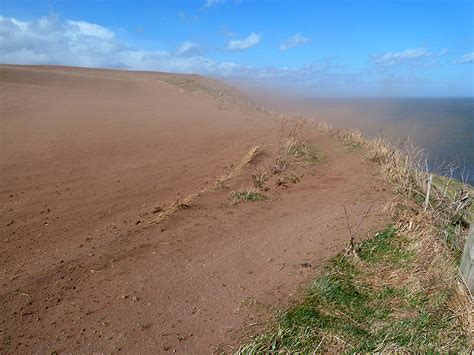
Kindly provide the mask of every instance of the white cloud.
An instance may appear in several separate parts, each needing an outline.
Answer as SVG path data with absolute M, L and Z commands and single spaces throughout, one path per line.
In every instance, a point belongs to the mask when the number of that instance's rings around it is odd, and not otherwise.
M 463 64 L 474 63 L 474 52 L 469 52 L 471 53 L 465 53 L 458 61 L 458 63 Z
M 429 51 L 424 48 L 416 48 L 414 49 L 408 49 L 401 52 L 387 52 L 380 55 L 372 56 L 372 60 L 376 63 L 383 66 L 391 66 L 407 62 L 418 60 L 425 58 L 431 57 L 433 54 Z
M 111 31 L 101 26 L 94 24 L 82 21 L 74 21 L 68 20 L 67 23 L 72 28 L 77 27 L 78 31 L 82 34 L 88 36 L 96 37 L 105 40 L 110 40 L 114 38 L 115 34 Z M 48 21 L 45 18 L 44 21 Z
M 0 63 L 19 64 L 56 64 L 77 66 L 122 68 L 130 69 L 169 71 L 174 72 L 211 74 L 216 75 L 220 70 L 221 64 L 198 55 L 198 45 L 192 42 L 184 42 L 178 49 L 176 54 L 166 51 L 155 51 L 128 48 L 119 40 L 114 32 L 99 25 L 82 21 L 62 21 L 54 16 L 50 16 L 31 21 L 19 21 L 13 18 L 0 17 L 0 41 L 1 45 L 0 58 Z
M 187 41 L 181 44 L 177 51 L 177 54 L 181 56 L 192 56 L 199 55 L 200 53 L 200 48 L 197 43 L 193 42 Z
M 122 46 L 112 31 L 98 25 L 80 21 L 60 21 L 56 16 L 50 16 L 31 21 L 19 21 L 13 18 L 0 17 L 0 41 L 2 48 L 0 55 L 0 62 L 6 63 L 29 64 L 57 64 L 66 63 L 70 65 L 97 66 L 106 65 L 109 55 L 120 50 Z
M 261 39 L 261 35 L 253 33 L 252 32 L 249 36 L 243 39 L 239 40 L 230 40 L 227 45 L 227 49 L 233 51 L 239 51 L 248 49 L 255 46 L 260 43 Z
M 283 51 L 287 51 L 287 50 L 296 46 L 304 44 L 309 42 L 311 40 L 310 39 L 299 34 L 295 34 L 288 39 L 279 46 L 280 50 Z
M 20 21 L 14 18 L 0 17 L 0 63 L 19 64 L 55 64 L 92 67 L 108 67 L 143 70 L 154 70 L 187 73 L 198 73 L 212 75 L 229 75 L 237 68 L 227 63 L 220 63 L 202 56 L 198 44 L 189 41 L 182 43 L 176 52 L 130 48 L 124 45 L 113 31 L 97 24 L 82 21 L 62 20 L 55 16 L 49 16 L 30 21 Z M 235 50 L 249 48 L 260 41 L 260 36 L 251 33 L 249 37 L 230 46 Z

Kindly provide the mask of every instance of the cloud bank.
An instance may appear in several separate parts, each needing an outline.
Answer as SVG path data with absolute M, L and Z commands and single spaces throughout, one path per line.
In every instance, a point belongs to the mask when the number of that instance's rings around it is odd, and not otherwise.
M 121 68 L 125 69 L 170 71 L 186 73 L 196 72 L 206 74 L 226 73 L 226 69 L 229 65 L 225 63 L 218 63 L 199 55 L 199 46 L 193 42 L 184 42 L 175 52 L 137 49 L 124 45 L 113 31 L 99 25 L 82 21 L 61 20 L 53 15 L 32 21 L 19 21 L 13 18 L 0 17 L 0 41 L 2 48 L 0 55 L 0 62 L 12 64 L 50 64 L 93 67 Z
M 173 50 L 147 50 L 126 45 L 114 31 L 94 23 L 72 20 L 63 20 L 56 16 L 43 17 L 30 21 L 24 21 L 0 16 L 0 63 L 11 64 L 49 64 L 91 67 L 158 71 L 184 73 L 193 73 L 237 80 L 249 83 L 259 83 L 285 88 L 299 89 L 306 94 L 311 93 L 325 95 L 350 95 L 362 93 L 380 94 L 381 90 L 388 91 L 392 94 L 407 94 L 407 89 L 416 94 L 416 82 L 427 80 L 414 74 L 411 66 L 409 72 L 404 72 L 402 64 L 415 64 L 414 68 L 420 65 L 427 68 L 441 56 L 445 55 L 448 51 L 433 52 L 425 48 L 408 49 L 398 52 L 388 52 L 368 57 L 372 60 L 365 66 L 349 67 L 340 64 L 334 59 L 314 60 L 306 65 L 295 67 L 257 66 L 237 64 L 232 62 L 218 61 L 204 56 L 198 43 L 187 40 Z M 261 41 L 261 35 L 251 33 L 247 38 L 232 40 L 227 43 L 227 49 L 231 51 L 242 51 L 258 45 Z M 300 35 L 294 35 L 282 44 L 282 51 L 307 42 L 307 38 Z M 464 53 L 455 63 L 464 64 L 474 63 L 474 53 Z
M 253 77 L 260 75 L 268 76 L 267 70 L 256 67 L 239 65 L 229 62 L 219 62 L 203 56 L 197 43 L 189 41 L 182 43 L 175 51 L 145 50 L 126 46 L 113 31 L 97 24 L 82 21 L 62 20 L 56 16 L 49 16 L 30 21 L 20 21 L 14 18 L 0 17 L 0 41 L 2 49 L 0 53 L 0 63 L 15 64 L 39 64 L 62 65 L 160 71 L 183 73 L 195 73 L 214 76 L 231 77 L 246 75 Z M 261 36 L 253 33 L 242 40 L 230 41 L 229 46 L 230 50 L 243 50 L 253 47 L 260 42 Z

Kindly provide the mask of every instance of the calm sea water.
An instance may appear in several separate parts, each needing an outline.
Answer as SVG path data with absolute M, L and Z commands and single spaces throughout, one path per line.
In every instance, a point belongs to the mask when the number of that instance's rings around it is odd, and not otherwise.
M 405 98 L 403 99 L 313 99 L 300 101 L 299 105 L 300 113 L 314 116 L 318 119 L 330 121 L 334 126 L 357 128 L 367 135 L 372 136 L 380 134 L 397 142 L 409 137 L 414 144 L 424 147 L 428 156 L 429 165 L 430 169 L 435 170 L 443 163 L 458 162 L 459 168 L 454 171 L 455 178 L 463 178 L 474 186 L 474 98 Z

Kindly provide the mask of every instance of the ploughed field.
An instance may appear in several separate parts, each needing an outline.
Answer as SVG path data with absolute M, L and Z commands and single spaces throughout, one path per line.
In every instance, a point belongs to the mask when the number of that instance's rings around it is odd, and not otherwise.
M 376 168 L 358 148 L 345 146 L 325 132 L 289 120 L 284 121 L 248 106 L 241 100 L 228 99 L 236 93 L 211 79 L 196 76 L 57 67 L 1 65 L 0 70 L 0 265 L 2 270 L 0 292 L 0 352 L 103 352 L 122 351 L 138 353 L 231 351 L 246 334 L 255 334 L 274 311 L 292 301 L 324 262 L 348 246 L 351 232 L 361 236 L 386 224 L 388 217 L 382 209 L 392 197 Z

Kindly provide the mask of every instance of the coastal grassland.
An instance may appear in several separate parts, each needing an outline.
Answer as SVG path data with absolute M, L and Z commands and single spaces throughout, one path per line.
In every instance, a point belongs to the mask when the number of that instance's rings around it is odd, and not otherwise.
M 378 163 L 383 177 L 393 185 L 398 198 L 391 207 L 393 222 L 389 227 L 334 258 L 308 287 L 304 296 L 288 309 L 277 316 L 264 332 L 252 338 L 238 349 L 242 353 L 279 352 L 324 352 L 328 351 L 355 352 L 469 352 L 473 345 L 473 319 L 472 298 L 459 275 L 457 267 L 468 225 L 472 220 L 472 186 L 436 175 L 432 178 L 431 191 L 427 198 L 430 173 L 427 169 L 423 151 L 407 143 L 401 146 L 395 146 L 380 138 L 369 141 L 358 132 L 334 130 L 328 125 L 317 124 L 318 128 L 328 132 L 341 141 L 342 145 L 351 149 L 358 149 L 371 160 Z
M 436 252 L 442 252 L 432 259 L 431 238 L 412 238 L 421 235 L 411 233 L 407 224 L 391 226 L 359 245 L 355 254 L 336 256 L 310 285 L 303 299 L 278 317 L 267 332 L 257 336 L 238 350 L 242 353 L 252 353 L 274 351 L 300 352 L 304 353 L 333 351 L 352 352 L 409 351 L 431 352 L 436 351 L 469 351 L 469 338 L 464 321 L 460 316 L 457 303 L 464 303 L 457 294 L 456 269 L 454 263 L 447 264 L 442 243 L 435 245 Z

